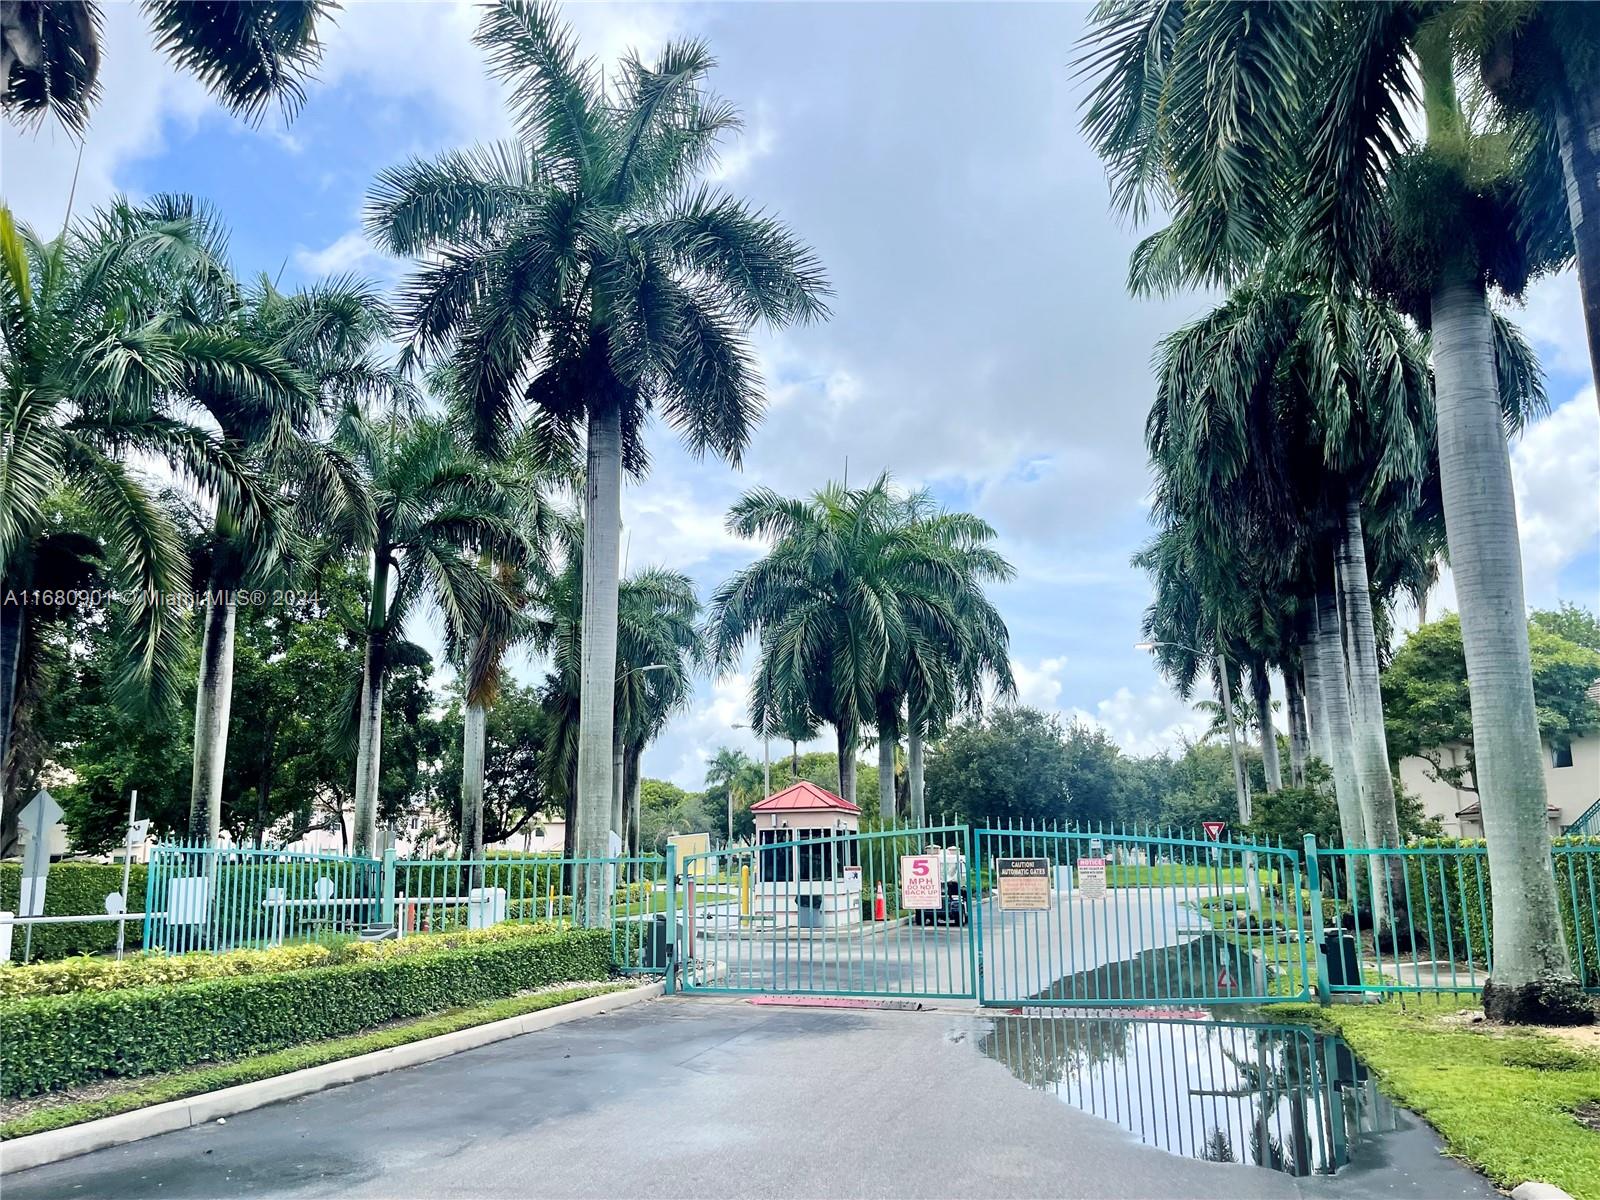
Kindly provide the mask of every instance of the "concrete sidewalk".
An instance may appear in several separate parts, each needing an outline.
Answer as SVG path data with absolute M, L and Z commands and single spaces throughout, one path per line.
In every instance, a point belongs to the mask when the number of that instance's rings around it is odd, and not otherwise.
M 781 1009 L 725 1000 L 658 1000 L 230 1118 L 5 1178 L 6 1200 L 65 1197 L 223 1196 L 747 1197 L 1217 1197 L 1492 1197 L 1497 1194 L 1475 1174 L 1439 1156 L 1424 1127 L 1386 1136 L 1381 1155 L 1329 1178 L 1301 1180 L 1258 1168 L 1194 1161 L 1139 1144 L 1117 1127 L 1028 1088 L 975 1047 L 990 1018 L 965 1010 L 894 1012 Z

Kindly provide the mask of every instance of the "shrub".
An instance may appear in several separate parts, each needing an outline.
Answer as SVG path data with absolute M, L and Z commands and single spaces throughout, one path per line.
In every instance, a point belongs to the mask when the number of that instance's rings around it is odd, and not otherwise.
M 118 962 L 110 959 L 83 957 L 0 970 L 0 1002 L 32 996 L 72 994 L 185 983 L 197 980 L 303 970 L 348 962 L 420 954 L 556 932 L 557 927 L 541 923 L 533 925 L 501 925 L 482 930 L 414 935 L 405 939 L 377 942 L 343 941 L 240 950 L 217 954 L 202 951 L 172 956 L 155 952 L 137 954 Z
M 108 893 L 122 890 L 122 864 L 70 862 L 53 863 L 48 872 L 44 916 L 104 916 L 104 900 Z M 33 929 L 30 960 L 41 961 L 113 951 L 117 941 L 117 923 L 104 921 L 77 925 L 40 925 Z M 20 901 L 21 863 L 0 863 L 0 910 L 18 912 Z M 143 913 L 146 889 L 146 867 L 140 863 L 131 866 L 128 911 Z M 126 946 L 136 949 L 142 946 L 142 921 L 128 921 Z M 23 925 L 14 928 L 12 959 L 21 963 L 25 938 Z
M 603 929 L 480 939 L 431 953 L 362 952 L 364 960 L 304 970 L 195 980 L 181 984 L 29 998 L 0 1007 L 0 1094 L 10 1097 L 36 1094 L 108 1077 L 136 1076 L 264 1052 L 368 1029 L 387 1022 L 495 999 L 566 980 L 598 980 L 610 975 L 610 937 Z

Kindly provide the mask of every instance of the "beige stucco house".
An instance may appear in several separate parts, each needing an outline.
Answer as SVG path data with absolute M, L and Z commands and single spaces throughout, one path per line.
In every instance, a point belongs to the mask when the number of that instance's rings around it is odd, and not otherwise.
M 1582 823 L 1581 832 L 1600 835 L 1600 742 L 1600 732 L 1593 732 L 1564 744 L 1541 743 L 1551 834 L 1560 834 Z M 1432 765 L 1420 757 L 1406 757 L 1399 762 L 1400 781 L 1407 791 L 1420 797 L 1425 814 L 1439 818 L 1447 836 L 1483 837 L 1483 827 L 1476 791 L 1456 788 L 1437 778 Z M 1443 747 L 1440 757 L 1446 766 L 1465 766 L 1467 759 L 1464 747 Z M 1590 697 L 1600 704 L 1600 680 L 1588 690 Z

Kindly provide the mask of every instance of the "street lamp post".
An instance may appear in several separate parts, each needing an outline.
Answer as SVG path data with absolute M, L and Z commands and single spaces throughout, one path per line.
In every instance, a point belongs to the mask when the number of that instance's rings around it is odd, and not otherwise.
M 771 794 L 770 783 L 770 735 L 763 731 L 763 800 Z M 731 844 L 732 838 L 732 790 L 730 786 L 729 793 L 728 826 L 728 837 Z M 732 727 L 736 729 L 748 729 L 754 732 L 753 727 L 742 723 L 735 723 Z

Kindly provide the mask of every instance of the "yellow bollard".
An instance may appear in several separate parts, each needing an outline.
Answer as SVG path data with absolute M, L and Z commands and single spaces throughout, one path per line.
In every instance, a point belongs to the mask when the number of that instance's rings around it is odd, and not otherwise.
M 740 895 L 741 915 L 747 918 L 750 914 L 750 869 L 748 864 L 743 864 L 741 868 Z

